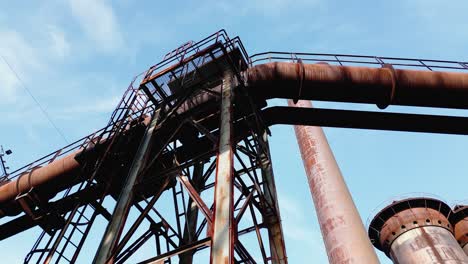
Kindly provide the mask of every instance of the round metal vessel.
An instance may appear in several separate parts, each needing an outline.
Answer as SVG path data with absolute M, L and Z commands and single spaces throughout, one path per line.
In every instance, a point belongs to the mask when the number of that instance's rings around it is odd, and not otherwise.
M 464 205 L 465 206 L 456 206 L 452 215 L 450 219 L 454 227 L 454 234 L 456 239 L 467 255 L 468 255 L 468 206 Z
M 449 206 L 441 201 L 430 198 L 414 198 L 394 202 L 379 212 L 372 221 L 369 227 L 369 236 L 375 247 L 382 251 L 391 258 L 394 263 L 404 264 L 444 263 L 449 264 L 464 264 L 468 263 L 468 258 L 459 245 L 453 234 L 453 227 L 448 219 L 452 212 Z

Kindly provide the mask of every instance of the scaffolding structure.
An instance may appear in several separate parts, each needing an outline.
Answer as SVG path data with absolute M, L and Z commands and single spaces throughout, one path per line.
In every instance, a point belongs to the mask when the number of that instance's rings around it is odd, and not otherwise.
M 74 263 L 79 261 L 97 218 L 105 219 L 107 227 L 99 243 L 93 242 L 97 248 L 94 263 L 122 263 L 131 261 L 136 252 L 148 243 L 153 244 L 154 254 L 139 263 L 192 263 L 195 253 L 206 250 L 212 263 L 287 263 L 287 259 L 268 140 L 269 126 L 278 123 L 464 134 L 468 134 L 468 121 L 465 117 L 442 116 L 321 109 L 285 109 L 277 108 L 263 109 L 266 105 L 266 98 L 255 96 L 248 88 L 246 71 L 263 62 L 288 62 L 298 64 L 317 62 L 340 66 L 364 65 L 371 68 L 416 69 L 468 72 L 468 63 L 461 62 L 329 54 L 269 52 L 249 56 L 239 38 L 229 38 L 226 32 L 222 30 L 198 42 L 188 42 L 166 54 L 163 60 L 134 78 L 105 127 L 65 147 L 10 173 L 0 183 L 0 187 L 16 182 L 13 202 L 0 199 L 0 216 L 17 216 L 0 224 L 0 239 L 5 239 L 38 225 L 42 231 L 23 263 Z M 53 184 L 40 185 L 47 180 L 42 172 L 47 168 L 57 168 Z M 105 199 L 115 201 L 110 211 Z M 302 82 L 301 78 L 297 99 L 301 96 Z M 296 69 L 305 75 L 303 66 Z

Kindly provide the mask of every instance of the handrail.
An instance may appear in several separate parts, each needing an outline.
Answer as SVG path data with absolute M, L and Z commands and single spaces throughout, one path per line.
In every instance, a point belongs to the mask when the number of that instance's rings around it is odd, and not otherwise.
M 362 55 L 340 54 L 316 53 L 292 52 L 281 52 L 270 51 L 266 52 L 258 53 L 249 57 L 250 67 L 261 63 L 279 61 L 283 61 L 298 62 L 299 59 L 304 62 L 326 62 L 331 64 L 335 64 L 343 66 L 354 66 L 358 65 L 380 67 L 386 64 L 390 64 L 396 68 L 424 68 L 431 71 L 445 69 L 457 70 L 464 71 L 468 71 L 468 62 L 442 60 L 426 59 L 408 58 L 386 57 Z

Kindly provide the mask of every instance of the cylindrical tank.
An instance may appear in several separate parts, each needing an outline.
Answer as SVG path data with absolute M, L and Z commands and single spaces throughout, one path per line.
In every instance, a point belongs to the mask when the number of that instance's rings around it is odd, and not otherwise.
M 448 219 L 452 212 L 449 206 L 443 202 L 435 199 L 422 197 L 396 201 L 379 212 L 372 221 L 369 227 L 369 236 L 375 247 L 382 251 L 391 258 L 394 263 L 405 264 L 442 263 L 453 264 L 468 264 L 468 258 L 461 248 L 458 244 L 453 234 L 453 227 Z
M 454 234 L 456 239 L 466 254 L 468 255 L 468 205 L 459 205 L 454 208 L 454 212 L 450 218 L 451 222 L 454 227 Z

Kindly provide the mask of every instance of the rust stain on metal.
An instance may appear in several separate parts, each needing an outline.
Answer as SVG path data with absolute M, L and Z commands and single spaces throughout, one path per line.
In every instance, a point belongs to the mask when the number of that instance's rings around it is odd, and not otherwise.
M 67 175 L 72 176 L 73 172 L 79 167 L 79 163 L 74 159 L 77 153 L 82 151 L 76 151 L 68 155 L 63 158 L 56 160 L 47 165 L 46 166 L 34 169 L 30 172 L 19 176 L 15 181 L 12 181 L 0 186 L 0 203 L 6 202 L 10 201 L 16 197 L 16 196 L 26 192 L 32 188 L 36 187 L 57 178 L 66 176 Z M 73 181 L 73 178 L 69 179 Z
M 222 95 L 220 129 L 219 150 L 217 158 L 214 201 L 215 201 L 213 225 L 212 244 L 211 250 L 210 263 L 214 264 L 225 263 L 233 263 L 233 250 L 234 246 L 233 233 L 233 227 L 234 223 L 233 214 L 233 158 L 232 135 L 232 104 L 233 96 L 231 75 L 229 73 L 224 76 Z
M 457 243 L 453 235 L 453 229 L 448 218 L 451 213 L 450 207 L 444 203 L 435 199 L 425 198 L 415 198 L 395 202 L 388 206 L 378 213 L 371 223 L 369 230 L 369 234 L 373 240 L 376 247 L 384 252 L 396 263 L 406 263 L 410 264 L 423 263 L 468 263 L 468 258 Z
M 389 104 L 419 106 L 445 107 L 452 108 L 468 108 L 468 74 L 456 72 L 440 72 L 394 69 L 388 67 L 380 68 L 341 66 L 322 64 L 307 64 L 280 62 L 273 62 L 254 66 L 248 69 L 246 74 L 252 93 L 267 98 L 297 98 L 300 93 L 300 99 L 366 103 L 376 104 L 383 109 Z M 303 66 L 303 74 L 300 70 Z
M 468 255 L 468 206 L 464 205 L 466 206 L 456 206 L 454 210 L 453 216 L 454 234 L 456 239 L 466 254 Z
M 330 263 L 379 263 L 377 257 L 367 236 L 363 225 L 359 215 L 326 139 L 325 135 L 320 127 L 315 127 L 295 126 L 295 130 L 306 172 L 308 181 L 326 248 Z M 295 105 L 290 99 L 287 103 L 291 106 L 306 107 L 311 107 L 311 103 L 307 101 L 300 101 Z

